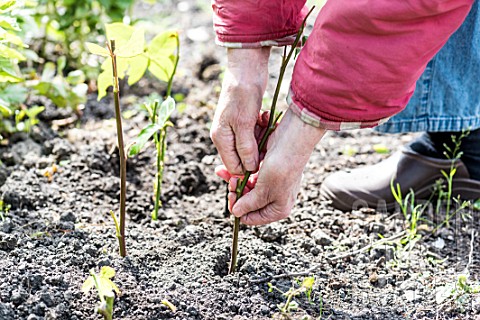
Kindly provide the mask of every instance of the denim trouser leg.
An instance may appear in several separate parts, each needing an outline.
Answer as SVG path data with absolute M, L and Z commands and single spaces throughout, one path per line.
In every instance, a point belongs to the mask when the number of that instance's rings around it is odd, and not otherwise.
M 433 132 L 458 131 L 469 128 L 474 129 L 480 128 L 480 0 L 476 0 L 472 9 L 462 26 L 452 36 L 446 44 L 427 66 L 423 74 L 417 82 L 415 93 L 404 111 L 394 116 L 384 125 L 377 127 L 377 131 L 391 133 L 428 131 Z

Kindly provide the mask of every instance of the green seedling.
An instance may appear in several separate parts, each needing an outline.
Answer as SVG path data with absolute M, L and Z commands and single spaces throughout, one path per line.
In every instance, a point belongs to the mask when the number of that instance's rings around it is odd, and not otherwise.
M 394 187 L 394 179 L 392 179 L 390 185 L 391 191 L 394 198 L 397 203 L 398 204 L 407 224 L 406 232 L 406 236 L 400 240 L 401 244 L 405 245 L 420 238 L 420 236 L 417 231 L 418 226 L 418 222 L 422 220 L 422 216 L 425 211 L 430 203 L 431 199 L 424 203 L 417 204 L 415 200 L 415 192 L 411 189 L 407 195 L 403 199 L 401 188 L 398 182 Z
M 455 282 L 448 283 L 443 286 L 438 288 L 436 292 L 436 301 L 439 305 L 450 299 L 452 299 L 462 307 L 466 304 L 468 300 L 472 295 L 480 293 L 480 284 L 477 282 L 472 282 L 469 280 L 470 274 L 470 268 L 473 262 L 474 243 L 475 235 L 475 230 L 472 230 L 470 244 L 470 250 L 468 258 L 468 262 L 463 272 L 457 275 L 457 278 Z
M 435 189 L 438 194 L 435 214 L 440 215 L 442 204 L 446 202 L 445 216 L 442 222 L 437 225 L 432 232 L 433 234 L 445 225 L 448 227 L 450 226 L 450 220 L 455 217 L 458 213 L 462 213 L 465 209 L 471 205 L 471 201 L 462 201 L 459 196 L 454 197 L 453 192 L 453 179 L 457 170 L 456 165 L 456 161 L 462 157 L 463 153 L 464 152 L 460 151 L 462 140 L 470 134 L 470 130 L 463 130 L 459 137 L 452 135 L 453 148 L 448 146 L 447 144 L 444 144 L 445 151 L 444 152 L 445 157 L 451 161 L 449 171 L 442 170 L 441 172 L 446 181 L 446 192 L 444 188 L 442 181 L 440 181 L 436 184 Z M 456 209 L 452 210 L 451 206 L 452 202 L 456 202 Z M 464 215 L 464 219 L 468 217 Z
M 113 308 L 114 304 L 115 294 L 120 295 L 120 291 L 116 284 L 111 280 L 115 275 L 115 270 L 112 268 L 107 266 L 103 266 L 99 274 L 95 274 L 94 270 L 90 270 L 90 275 L 85 281 L 82 286 L 81 291 L 86 295 L 95 286 L 97 293 L 100 300 L 100 303 L 96 309 L 96 312 L 104 317 L 104 320 L 113 320 Z
M 450 168 L 448 173 L 444 170 L 440 171 L 445 178 L 447 183 L 446 203 L 447 202 L 446 214 L 447 218 L 445 222 L 448 227 L 449 225 L 449 219 L 454 216 L 450 214 L 450 209 L 452 196 L 453 178 L 457 170 L 455 162 L 462 157 L 463 153 L 460 149 L 462 140 L 470 134 L 470 130 L 462 130 L 462 134 L 458 138 L 453 134 L 451 138 L 454 145 L 453 149 L 446 144 L 443 145 L 445 149 L 444 154 L 447 158 L 451 160 Z
M 313 290 L 313 286 L 315 282 L 315 278 L 313 276 L 304 278 L 301 282 L 297 279 L 296 283 L 298 287 L 292 286 L 288 291 L 284 292 L 275 286 L 268 282 L 268 292 L 273 292 L 274 290 L 279 292 L 286 297 L 286 301 L 283 303 L 277 305 L 277 306 L 284 317 L 288 319 L 291 312 L 298 310 L 298 303 L 293 299 L 303 294 L 305 294 L 309 303 L 312 303 L 311 295 Z
M 153 137 L 157 154 L 156 168 L 157 166 L 156 176 L 156 180 L 154 184 L 155 196 L 155 205 L 154 210 L 152 213 L 152 220 L 158 220 L 158 211 L 161 205 L 160 197 L 161 195 L 161 189 L 165 164 L 165 156 L 167 144 L 166 138 L 167 136 L 167 128 L 174 125 L 168 120 L 171 114 L 175 109 L 175 102 L 173 98 L 169 97 L 160 104 L 158 100 L 156 100 L 152 103 L 143 105 L 148 112 L 151 123 L 142 129 L 140 133 L 132 145 L 129 150 L 129 156 L 134 156 L 138 154 L 148 141 Z
M 82 70 L 76 70 L 69 72 L 66 77 L 63 76 L 63 72 L 67 65 L 67 61 L 65 57 L 59 57 L 56 64 L 48 62 L 44 65 L 42 74 L 39 80 L 33 81 L 33 88 L 37 94 L 42 95 L 48 98 L 58 107 L 67 107 L 77 112 L 78 112 L 78 107 L 86 102 L 86 96 L 88 87 L 85 83 L 86 78 Z
M 1 221 L 5 221 L 5 217 L 9 212 L 11 208 L 11 206 L 10 204 L 6 204 L 3 199 L 0 199 L 0 219 Z
M 174 59 L 174 66 L 169 75 L 166 94 L 166 99 L 160 104 L 159 100 L 155 100 L 151 103 L 143 104 L 148 113 L 150 124 L 143 128 L 131 147 L 129 151 L 129 156 L 134 156 L 138 154 L 147 142 L 153 137 L 157 154 L 156 169 L 156 180 L 154 184 L 155 196 L 155 206 L 151 216 L 153 220 L 158 220 L 158 211 L 161 205 L 160 196 L 161 198 L 161 188 L 163 180 L 163 175 L 165 164 L 165 156 L 167 144 L 167 128 L 174 125 L 168 120 L 175 108 L 175 101 L 171 96 L 172 85 L 174 76 L 176 72 L 179 60 L 179 55 L 180 45 L 177 33 L 173 33 L 176 44 L 176 54 L 170 59 Z M 170 36 L 168 40 L 173 39 Z
M 295 40 L 288 53 L 285 46 L 280 72 L 270 110 L 270 116 L 266 130 L 258 145 L 258 150 L 263 151 L 266 146 L 266 143 L 270 135 L 275 129 L 278 121 L 283 113 L 276 113 L 276 106 L 280 91 L 281 86 L 286 69 L 290 60 L 295 52 L 303 33 L 308 16 L 311 14 L 315 7 L 314 5 L 306 16 L 298 32 Z M 238 237 L 240 225 L 240 219 L 235 216 L 234 222 L 232 248 L 231 251 L 231 259 L 229 269 L 230 274 L 235 272 L 237 263 L 238 247 Z M 236 191 L 236 195 L 237 201 L 241 197 L 252 172 L 247 171 L 244 177 L 238 180 Z

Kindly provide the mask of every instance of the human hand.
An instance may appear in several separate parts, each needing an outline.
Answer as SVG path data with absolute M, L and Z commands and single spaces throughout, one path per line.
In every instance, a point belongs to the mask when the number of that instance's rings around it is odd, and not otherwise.
M 210 132 L 211 138 L 216 147 L 227 170 L 233 175 L 241 175 L 248 171 L 256 171 L 259 164 L 258 148 L 255 134 L 264 92 L 266 88 L 268 77 L 268 60 L 270 52 L 269 47 L 250 49 L 228 49 L 228 64 L 222 85 L 222 89 Z
M 323 137 L 325 130 L 313 127 L 305 123 L 289 110 L 281 121 L 277 128 L 272 134 L 267 144 L 266 154 L 258 172 L 252 174 L 248 182 L 243 196 L 237 201 L 235 191 L 239 178 L 232 175 L 223 165 L 217 168 L 216 173 L 225 180 L 229 182 L 229 188 L 230 192 L 228 196 L 230 212 L 236 216 L 241 218 L 241 222 L 248 225 L 260 225 L 270 223 L 287 217 L 294 205 L 300 186 L 303 170 L 317 142 Z

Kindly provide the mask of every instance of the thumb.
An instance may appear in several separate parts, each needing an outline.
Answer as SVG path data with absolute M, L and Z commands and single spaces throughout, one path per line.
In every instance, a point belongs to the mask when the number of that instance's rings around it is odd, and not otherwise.
M 251 212 L 257 211 L 264 207 L 268 204 L 268 200 L 261 189 L 262 188 L 256 187 L 236 201 L 232 209 L 232 214 L 237 217 L 241 217 Z
M 255 137 L 254 130 L 242 129 L 237 129 L 235 133 L 236 149 L 243 166 L 246 171 L 256 171 L 258 164 L 258 149 L 257 142 Z

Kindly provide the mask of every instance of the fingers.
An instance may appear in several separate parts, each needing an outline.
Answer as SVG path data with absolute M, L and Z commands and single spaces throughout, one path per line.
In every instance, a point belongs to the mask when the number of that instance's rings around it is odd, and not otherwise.
M 228 183 L 233 176 L 227 169 L 225 166 L 226 165 L 220 165 L 215 168 L 215 174 L 222 179 Z
M 252 226 L 259 225 L 263 225 L 267 224 L 286 218 L 289 214 L 279 214 L 273 211 L 271 205 L 254 212 L 249 213 L 241 217 L 240 222 L 244 224 Z
M 254 130 L 246 128 L 237 128 L 235 132 L 235 143 L 237 152 L 242 164 L 245 171 L 256 171 L 258 164 L 258 148 L 257 141 L 254 134 Z
M 243 166 L 234 144 L 235 138 L 232 128 L 219 128 L 216 126 L 212 128 L 210 135 L 213 142 L 217 149 L 226 168 L 230 173 L 235 175 L 239 175 L 243 174 Z
M 248 213 L 257 211 L 261 208 L 265 207 L 269 202 L 267 196 L 263 194 L 262 188 L 255 188 L 244 195 L 236 202 L 231 211 L 233 215 L 237 217 L 241 217 Z

